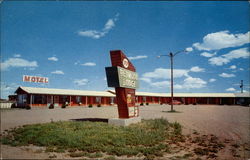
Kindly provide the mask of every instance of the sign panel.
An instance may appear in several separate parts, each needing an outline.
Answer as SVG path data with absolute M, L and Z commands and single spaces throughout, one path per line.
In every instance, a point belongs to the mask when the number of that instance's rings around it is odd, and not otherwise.
M 130 88 L 134 89 L 138 88 L 138 74 L 135 72 L 133 72 L 129 70 L 119 67 L 117 67 L 118 71 L 118 75 L 120 87 L 126 88 Z
M 137 73 L 118 66 L 116 67 L 106 67 L 106 74 L 108 85 L 108 87 L 116 87 L 129 88 L 134 89 L 138 88 L 139 85 L 138 80 L 138 75 Z
M 130 117 L 135 116 L 136 118 L 139 114 L 139 110 L 138 107 L 128 107 L 129 111 L 129 115 Z
M 27 82 L 42 83 L 49 83 L 49 78 L 47 77 L 31 76 L 27 75 L 23 75 L 23 82 Z
M 113 50 L 115 51 L 110 51 L 110 55 L 112 67 L 105 67 L 106 73 L 108 86 L 111 87 L 115 87 L 116 97 L 116 102 L 117 102 L 119 118 L 128 118 L 135 117 L 139 116 L 139 112 L 138 107 L 135 106 L 135 89 L 138 88 L 138 75 L 137 75 L 135 67 L 133 65 L 126 56 L 121 50 Z

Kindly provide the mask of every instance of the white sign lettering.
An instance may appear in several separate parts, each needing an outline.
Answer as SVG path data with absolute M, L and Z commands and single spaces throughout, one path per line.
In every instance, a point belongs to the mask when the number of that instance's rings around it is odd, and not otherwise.
M 119 79 L 120 87 L 131 88 L 138 88 L 138 77 L 137 73 L 120 67 L 118 67 L 118 71 Z

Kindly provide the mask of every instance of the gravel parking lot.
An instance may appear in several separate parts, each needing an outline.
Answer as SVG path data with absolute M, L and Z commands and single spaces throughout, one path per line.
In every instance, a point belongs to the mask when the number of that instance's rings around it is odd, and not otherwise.
M 245 143 L 249 142 L 250 136 L 250 112 L 249 107 L 236 106 L 232 106 L 204 105 L 182 105 L 174 106 L 175 110 L 179 111 L 179 113 L 173 113 L 163 112 L 171 110 L 169 105 L 150 105 L 148 106 L 140 106 L 140 114 L 143 119 L 165 118 L 172 122 L 177 121 L 183 125 L 185 134 L 191 134 L 195 130 L 203 134 L 213 134 L 220 137 L 231 139 L 241 143 Z M 118 117 L 117 108 L 113 106 L 111 107 L 95 107 L 91 108 L 85 107 L 73 107 L 64 109 L 58 108 L 53 109 L 43 108 L 32 108 L 31 110 L 17 109 L 5 110 L 1 110 L 1 132 L 7 129 L 27 124 L 42 123 L 49 122 L 53 121 L 78 119 L 89 118 L 100 118 L 105 119 Z

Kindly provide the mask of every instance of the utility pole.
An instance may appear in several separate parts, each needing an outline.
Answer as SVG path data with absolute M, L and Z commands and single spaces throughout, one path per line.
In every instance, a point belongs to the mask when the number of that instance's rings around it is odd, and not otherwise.
M 167 56 L 170 57 L 171 72 L 171 109 L 172 113 L 174 111 L 173 106 L 173 57 L 182 52 L 190 52 L 192 51 L 192 47 L 190 50 L 190 48 L 188 49 L 182 50 L 174 53 L 174 54 L 171 52 L 168 54 L 156 56 L 159 58 L 163 56 Z
M 241 80 L 240 89 L 241 87 L 241 93 L 243 93 L 243 80 Z
M 171 111 L 173 111 L 173 53 L 170 53 L 169 56 L 170 56 L 171 66 Z

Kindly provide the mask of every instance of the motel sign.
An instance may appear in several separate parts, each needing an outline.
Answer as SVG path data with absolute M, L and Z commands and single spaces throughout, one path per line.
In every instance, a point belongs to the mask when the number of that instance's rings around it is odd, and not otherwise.
M 118 110 L 119 118 L 125 118 L 138 117 L 139 115 L 138 107 L 135 106 L 135 89 L 138 88 L 138 75 L 135 68 L 122 51 L 118 50 L 114 50 L 116 51 L 110 51 L 110 52 L 112 67 L 105 67 L 108 86 L 109 87 L 115 87 Z
M 23 75 L 23 82 L 27 82 L 42 83 L 49 83 L 49 78 L 47 77 L 31 76 L 27 75 Z

